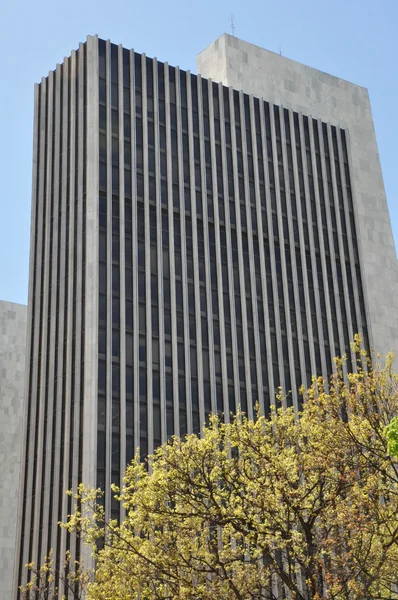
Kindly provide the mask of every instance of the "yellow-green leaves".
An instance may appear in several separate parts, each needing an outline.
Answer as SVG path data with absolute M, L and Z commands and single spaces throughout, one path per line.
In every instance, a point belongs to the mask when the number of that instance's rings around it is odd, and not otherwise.
M 394 416 L 391 421 L 385 428 L 385 433 L 387 440 L 387 448 L 389 455 L 394 456 L 398 459 L 398 416 Z
M 82 514 L 72 517 L 69 527 L 81 527 L 91 544 L 98 531 L 105 540 L 104 548 L 98 553 L 98 564 L 95 583 L 89 588 L 89 600 L 126 600 L 140 596 L 147 599 L 170 598 L 259 598 L 278 584 L 281 594 L 294 598 L 355 598 L 386 593 L 395 574 L 398 557 L 397 479 L 392 461 L 386 460 L 386 441 L 382 431 L 397 401 L 396 379 L 389 370 L 360 369 L 345 381 L 341 362 L 337 361 L 338 371 L 327 389 L 319 379 L 304 394 L 305 401 L 299 419 L 292 408 L 273 408 L 269 416 L 250 421 L 241 413 L 228 425 L 213 417 L 202 438 L 192 435 L 183 440 L 175 437 L 149 458 L 149 471 L 136 459 L 127 470 L 119 498 L 126 510 L 126 520 L 119 526 L 105 526 L 100 512 L 90 521 L 84 507 L 94 510 L 95 491 L 80 491 Z
M 77 561 L 73 561 L 70 552 L 67 550 L 64 560 L 59 569 L 56 569 L 51 550 L 48 556 L 44 558 L 43 564 L 38 568 L 33 562 L 26 565 L 30 573 L 30 582 L 25 586 L 20 587 L 21 596 L 23 600 L 30 600 L 34 598 L 38 600 L 69 600 L 72 598 L 75 600 L 83 600 L 89 583 L 93 578 L 93 573 L 82 568 Z
M 385 368 L 375 367 L 363 352 L 358 338 L 352 347 L 357 355 L 356 372 L 344 377 L 344 361 L 336 360 L 337 372 L 327 384 L 318 378 L 303 394 L 303 408 L 298 416 L 292 408 L 273 407 L 269 416 L 250 421 L 240 413 L 228 425 L 213 416 L 202 437 L 191 435 L 182 440 L 175 437 L 149 457 L 149 470 L 136 458 L 128 468 L 121 489 L 114 489 L 125 509 L 126 519 L 119 525 L 115 522 L 107 523 L 100 500 L 101 492 L 80 487 L 76 495 L 75 512 L 64 526 L 71 532 L 77 531 L 92 548 L 97 564 L 95 579 L 87 588 L 87 600 L 149 600 L 254 599 L 268 597 L 347 600 L 370 597 L 398 598 L 392 587 L 398 583 L 398 473 L 391 440 L 397 439 L 398 385 L 390 357 Z

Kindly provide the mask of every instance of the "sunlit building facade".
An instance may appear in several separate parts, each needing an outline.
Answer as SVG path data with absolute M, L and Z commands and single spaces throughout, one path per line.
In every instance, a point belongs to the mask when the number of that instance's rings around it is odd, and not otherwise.
M 138 445 L 143 459 L 172 434 L 198 433 L 210 412 L 233 414 L 239 405 L 251 418 L 258 406 L 266 413 L 280 385 L 289 403 L 299 407 L 299 386 L 310 382 L 312 374 L 330 376 L 335 355 L 347 354 L 347 367 L 351 369 L 350 342 L 358 331 L 366 344 L 384 350 L 397 342 L 396 311 L 389 322 L 384 315 L 396 306 L 397 265 L 366 90 L 225 35 L 198 56 L 198 76 L 92 36 L 36 86 L 25 447 L 19 522 L 20 541 L 15 582 L 26 582 L 25 563 L 40 560 L 52 547 L 57 565 L 68 547 L 78 559 L 82 552 L 75 539 L 56 525 L 71 511 L 71 499 L 62 492 L 82 482 L 106 489 L 105 505 L 108 516 L 119 517 L 119 506 L 108 489 L 112 482 L 119 483 Z M 382 301 L 376 303 L 375 274 L 389 285 Z M 377 178 L 368 186 L 367 173 Z

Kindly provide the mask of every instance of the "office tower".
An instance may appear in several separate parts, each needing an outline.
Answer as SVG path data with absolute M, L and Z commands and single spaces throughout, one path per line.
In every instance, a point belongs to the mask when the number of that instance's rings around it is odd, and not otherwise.
M 231 415 L 239 406 L 251 417 L 258 402 L 262 411 L 267 411 L 279 385 L 288 393 L 287 402 L 299 406 L 298 387 L 314 374 L 330 375 L 333 356 L 347 352 L 347 368 L 351 369 L 350 342 L 357 331 L 367 345 L 382 350 L 397 344 L 396 258 L 366 90 L 225 35 L 198 56 L 199 76 L 91 36 L 36 87 L 32 242 L 30 270 L 27 423 L 21 506 L 17 582 L 26 581 L 23 565 L 29 560 L 40 561 L 51 546 L 57 562 L 67 547 L 79 559 L 80 547 L 56 526 L 73 507 L 63 491 L 82 482 L 106 488 L 105 505 L 107 516 L 119 516 L 119 504 L 112 500 L 108 485 L 119 480 L 138 445 L 143 458 L 171 435 L 198 432 L 210 411 Z
M 362 314 L 366 313 L 371 344 L 377 351 L 385 353 L 398 347 L 397 258 L 386 199 L 369 97 L 367 89 L 296 62 L 228 35 L 224 34 L 197 56 L 197 68 L 202 75 L 289 109 L 303 114 L 306 154 L 302 161 L 307 163 L 310 189 L 304 192 L 312 197 L 311 170 L 308 154 L 312 157 L 315 148 L 316 169 L 312 172 L 314 180 L 322 172 L 326 181 L 324 210 L 322 188 L 318 194 L 315 186 L 315 203 L 321 205 L 322 219 L 318 225 L 320 239 L 322 227 L 333 231 L 343 243 L 344 253 L 340 251 L 341 275 L 336 241 L 330 246 L 334 246 L 336 259 L 332 264 L 334 283 L 326 288 L 346 297 L 358 296 Z M 346 287 L 343 260 L 361 266 L 357 292 L 354 277 L 352 290 L 348 274 Z M 323 130 L 328 132 L 327 144 L 319 148 L 315 120 L 321 121 Z M 331 305 L 331 318 L 341 318 L 350 326 L 349 309 L 345 321 L 343 308 L 334 310 Z M 350 232 L 357 237 L 357 249 L 353 243 L 353 256 L 346 247 Z M 345 227 L 343 212 L 350 203 L 351 227 Z M 306 128 L 306 116 L 311 116 L 314 134 Z M 324 244 L 320 241 L 320 252 L 328 251 L 328 242 L 323 234 Z M 337 194 L 339 198 L 339 210 L 333 210 L 333 200 Z M 342 147 L 338 140 L 338 133 L 334 126 L 341 129 Z M 343 159 L 339 170 L 337 163 L 342 151 Z M 330 139 L 328 123 L 332 126 Z M 360 290 L 362 278 L 363 297 Z M 331 205 L 330 212 L 327 207 L 328 201 Z M 314 243 L 317 236 L 314 228 Z M 339 281 L 336 287 L 335 275 Z M 316 223 L 314 214 L 311 219 Z M 333 170 L 333 158 L 336 164 Z
M 17 526 L 17 502 L 19 486 L 22 433 L 23 401 L 25 378 L 25 362 L 27 307 L 23 305 L 8 302 L 0 301 L 0 598 L 6 600 L 11 599 L 14 564 Z

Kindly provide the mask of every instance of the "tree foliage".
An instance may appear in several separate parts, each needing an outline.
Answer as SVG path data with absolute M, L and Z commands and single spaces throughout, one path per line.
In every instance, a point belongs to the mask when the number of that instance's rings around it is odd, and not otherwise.
M 190 435 L 183 440 L 175 437 L 157 450 L 145 466 L 137 459 L 128 467 L 121 490 L 114 488 L 127 513 L 123 523 L 106 522 L 97 491 L 79 487 L 75 512 L 65 526 L 71 531 L 78 531 L 92 547 L 97 561 L 95 581 L 88 586 L 88 600 L 129 600 L 136 598 L 151 600 L 247 599 L 276 598 L 317 599 L 398 598 L 392 591 L 398 582 L 398 472 L 396 460 L 389 454 L 386 427 L 398 413 L 398 379 L 392 370 L 392 356 L 388 357 L 384 368 L 372 365 L 356 342 L 353 348 L 357 355 L 356 373 L 343 376 L 343 361 L 336 361 L 337 372 L 326 385 L 321 379 L 315 380 L 309 390 L 303 391 L 303 407 L 299 416 L 289 407 L 272 407 L 270 415 L 251 421 L 240 413 L 228 424 L 214 416 L 201 437 Z
M 388 445 L 388 452 L 389 454 L 398 458 L 398 416 L 395 416 L 387 426 L 386 425 L 385 431 L 387 439 Z
M 93 580 L 93 573 L 85 569 L 76 561 L 72 560 L 70 552 L 67 551 L 63 563 L 60 569 L 56 569 L 52 556 L 52 552 L 45 558 L 43 564 L 38 568 L 33 562 L 27 565 L 31 575 L 30 581 L 27 585 L 20 588 L 21 592 L 22 600 L 28 600 L 32 598 L 36 600 L 58 600 L 62 593 L 62 600 L 69 598 L 74 598 L 74 600 L 83 600 L 88 587 L 89 582 Z

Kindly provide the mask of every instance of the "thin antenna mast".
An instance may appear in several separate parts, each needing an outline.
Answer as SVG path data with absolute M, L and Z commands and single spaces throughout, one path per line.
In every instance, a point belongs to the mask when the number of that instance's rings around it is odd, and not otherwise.
M 231 14 L 230 20 L 231 24 L 231 28 L 232 36 L 236 37 L 235 36 L 235 25 L 234 23 L 235 15 Z

